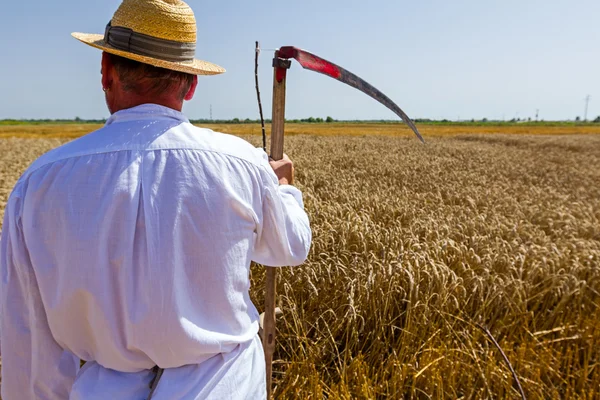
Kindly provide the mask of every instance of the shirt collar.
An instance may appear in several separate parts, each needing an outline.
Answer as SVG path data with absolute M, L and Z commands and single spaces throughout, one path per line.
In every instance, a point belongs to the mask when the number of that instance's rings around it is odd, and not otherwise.
M 116 122 L 120 122 L 145 119 L 158 119 L 167 118 L 189 123 L 189 119 L 182 113 L 173 109 L 160 105 L 148 103 L 127 109 L 121 110 L 115 113 L 107 120 L 106 125 L 109 125 Z

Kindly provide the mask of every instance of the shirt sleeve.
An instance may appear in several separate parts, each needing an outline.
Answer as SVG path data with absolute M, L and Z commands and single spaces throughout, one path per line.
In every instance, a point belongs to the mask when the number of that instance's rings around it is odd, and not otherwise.
M 34 271 L 29 259 L 20 222 L 20 200 L 11 195 L 5 213 L 0 243 L 0 269 L 1 273 L 0 296 L 0 345 L 2 357 L 1 379 L 1 397 L 8 400 L 16 399 L 63 400 L 68 398 L 76 375 L 79 369 L 79 359 L 58 345 L 51 334 Z
M 302 264 L 306 259 L 310 249 L 312 234 L 308 217 L 304 209 L 302 194 L 298 189 L 290 185 L 279 185 L 276 175 L 270 170 L 266 178 L 266 184 L 262 204 L 262 216 L 258 231 L 253 260 L 257 263 L 273 267 L 288 266 L 296 266 Z

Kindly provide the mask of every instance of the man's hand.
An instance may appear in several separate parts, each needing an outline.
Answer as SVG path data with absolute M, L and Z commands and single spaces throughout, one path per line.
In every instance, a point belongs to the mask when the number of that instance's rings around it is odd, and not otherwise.
M 294 170 L 293 163 L 285 153 L 283 159 L 278 161 L 273 161 L 271 158 L 269 162 L 279 180 L 279 185 L 289 185 L 293 184 L 294 178 Z

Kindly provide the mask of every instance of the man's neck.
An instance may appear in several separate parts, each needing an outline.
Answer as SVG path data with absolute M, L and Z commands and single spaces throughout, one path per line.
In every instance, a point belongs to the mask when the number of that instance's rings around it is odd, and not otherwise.
M 129 109 L 143 104 L 155 104 L 170 108 L 177 111 L 181 112 L 182 110 L 183 102 L 175 99 L 170 98 L 150 97 L 135 97 L 129 96 L 126 98 L 118 99 L 114 101 L 114 104 L 109 104 L 109 109 L 112 114 L 125 109 Z

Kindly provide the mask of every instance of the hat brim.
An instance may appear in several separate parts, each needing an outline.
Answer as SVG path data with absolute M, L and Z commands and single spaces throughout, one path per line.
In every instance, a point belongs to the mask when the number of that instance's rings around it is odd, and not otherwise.
M 104 36 L 99 34 L 90 34 L 75 32 L 70 35 L 78 40 L 90 46 L 97 48 L 106 52 L 112 54 L 143 63 L 158 67 L 190 74 L 195 75 L 215 75 L 224 73 L 225 69 L 215 64 L 205 61 L 195 59 L 191 62 L 170 62 L 117 49 L 108 44 L 104 40 Z

